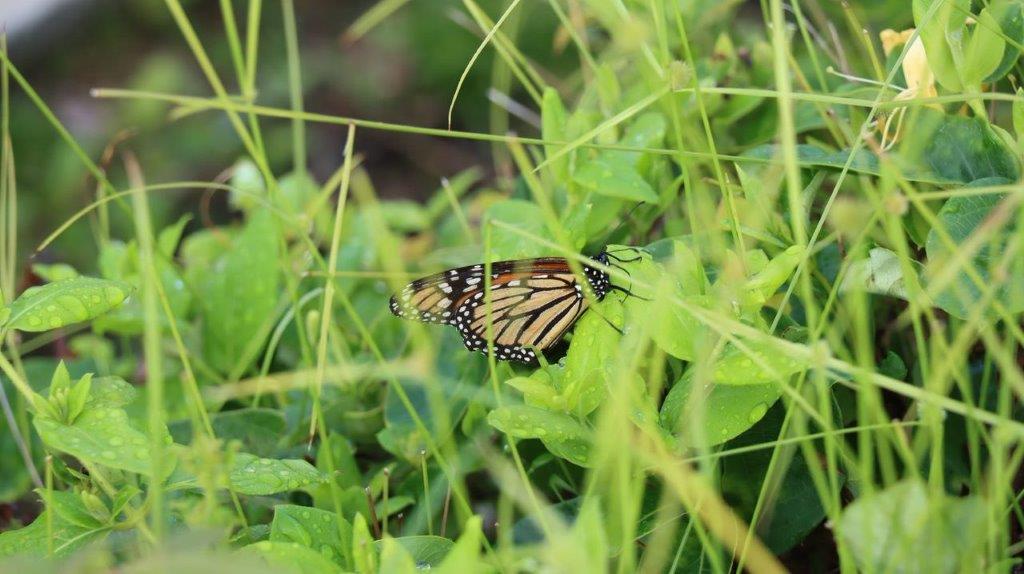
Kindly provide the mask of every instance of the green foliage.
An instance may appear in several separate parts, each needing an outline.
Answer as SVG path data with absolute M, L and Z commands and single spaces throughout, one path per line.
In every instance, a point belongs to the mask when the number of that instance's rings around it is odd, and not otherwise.
M 847 541 L 860 568 L 904 572 L 953 572 L 976 569 L 981 562 L 980 554 L 984 540 L 985 507 L 982 499 L 977 496 L 962 498 L 929 495 L 927 486 L 918 481 L 908 480 L 891 486 L 884 490 L 861 498 L 845 509 L 838 526 L 840 536 Z
M 201 274 L 197 281 L 203 307 L 203 352 L 210 364 L 224 373 L 231 373 L 253 359 L 263 338 L 270 330 L 276 307 L 280 282 L 278 225 L 273 214 L 265 209 L 256 212 L 229 245 L 215 247 L 216 251 L 207 255 L 208 260 L 196 263 L 196 272 Z
M 120 98 L 103 133 L 131 133 L 102 156 L 36 97 L 17 60 L 0 68 L 0 191 L 0 502 L 0 557 L 58 567 L 142 572 L 196 568 L 253 572 L 727 571 L 1003 571 L 1020 562 L 1020 469 L 1024 221 L 1020 189 L 1024 107 L 1016 76 L 1024 40 L 1024 0 L 915 0 L 909 3 L 765 3 L 761 12 L 738 2 L 377 2 L 347 31 L 317 5 L 217 2 L 210 10 L 184 9 L 174 0 L 163 19 L 144 9 L 155 38 L 184 36 L 209 86 L 203 89 L 177 44 L 130 66 L 133 92 L 98 90 L 96 96 Z M 608 273 L 611 286 L 535 364 L 504 363 L 466 350 L 457 328 L 401 321 L 388 312 L 387 298 L 416 277 L 480 262 L 560 256 Z M 466 79 L 449 131 L 431 127 L 459 77 Z M 38 234 L 55 229 L 36 262 L 27 258 Z M 498 309 L 524 323 L 531 300 Z M 85 209 L 65 224 L 51 205 Z M 62 146 L 40 145 L 39 129 L 51 130 Z M 437 287 L 453 311 L 462 295 Z
M 0 328 L 34 332 L 41 332 L 91 320 L 119 306 L 131 294 L 131 289 L 125 284 L 120 282 L 86 277 L 72 277 L 42 286 L 29 288 L 0 312 Z
M 324 475 L 306 461 L 290 459 L 281 460 L 262 458 L 246 453 L 238 453 L 235 457 L 234 463 L 229 476 L 232 489 L 241 494 L 256 495 L 268 495 L 311 486 L 325 481 Z

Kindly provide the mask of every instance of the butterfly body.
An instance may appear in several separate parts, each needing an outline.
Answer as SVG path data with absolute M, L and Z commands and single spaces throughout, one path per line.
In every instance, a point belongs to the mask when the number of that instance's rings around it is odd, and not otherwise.
M 448 270 L 413 281 L 390 300 L 390 309 L 395 316 L 456 326 L 468 349 L 488 353 L 487 337 L 492 338 L 495 357 L 500 360 L 536 361 L 536 350 L 544 350 L 556 344 L 588 308 L 588 295 L 599 301 L 613 288 L 606 273 L 595 267 L 583 265 L 584 282 L 575 275 L 566 259 L 549 257 L 495 262 L 490 267 L 490 282 L 486 281 L 485 266 L 480 264 Z M 601 253 L 593 259 L 602 264 L 607 264 L 607 253 Z

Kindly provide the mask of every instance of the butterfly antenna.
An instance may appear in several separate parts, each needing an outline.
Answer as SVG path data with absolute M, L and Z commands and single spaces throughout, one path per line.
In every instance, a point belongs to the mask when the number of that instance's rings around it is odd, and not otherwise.
M 628 211 L 616 227 L 612 231 L 608 233 L 600 243 L 602 245 L 606 245 L 611 238 L 623 228 L 628 221 L 630 217 L 639 207 L 643 205 L 643 202 L 638 202 Z
M 609 283 L 609 288 L 612 290 L 624 293 L 627 297 L 631 296 L 644 301 L 651 301 L 652 299 L 640 296 L 631 291 L 631 274 L 625 268 L 618 264 L 609 262 L 609 266 L 620 270 L 630 278 L 630 283 L 629 287 L 625 288 Z M 626 263 L 635 261 L 641 258 L 640 256 L 627 261 L 614 256 L 610 256 L 614 259 Z

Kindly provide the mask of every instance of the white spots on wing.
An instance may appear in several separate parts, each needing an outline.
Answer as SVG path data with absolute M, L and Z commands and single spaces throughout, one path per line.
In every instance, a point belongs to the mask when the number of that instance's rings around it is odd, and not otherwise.
M 507 286 L 512 287 L 516 287 L 520 285 L 520 283 L 521 283 L 519 279 L 515 279 L 510 281 L 506 283 Z
M 444 282 L 439 284 L 439 287 L 444 293 L 449 294 L 452 292 L 452 288 L 450 284 L 446 282 Z
M 437 303 L 437 307 L 444 309 L 448 308 L 451 305 L 452 301 L 451 299 L 446 297 L 441 300 Z
M 465 280 L 467 285 L 475 285 L 479 283 L 480 283 L 481 279 L 480 277 L 471 277 Z

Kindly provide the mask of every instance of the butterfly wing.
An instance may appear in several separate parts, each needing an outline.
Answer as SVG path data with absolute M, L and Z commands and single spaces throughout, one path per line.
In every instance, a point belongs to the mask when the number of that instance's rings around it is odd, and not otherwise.
M 455 324 L 455 309 L 478 292 L 482 292 L 484 285 L 484 265 L 478 264 L 448 270 L 418 279 L 409 284 L 399 293 L 391 297 L 390 308 L 394 315 L 431 323 Z M 536 259 L 501 261 L 491 264 L 492 287 L 504 282 L 524 277 L 532 273 L 555 272 L 566 272 L 569 268 L 566 260 L 558 258 L 541 258 Z
M 492 337 L 495 357 L 502 360 L 533 361 L 536 357 L 534 349 L 543 350 L 556 344 L 587 308 L 587 302 L 574 274 L 567 270 L 557 273 L 526 275 L 492 285 L 489 310 L 484 292 L 477 293 L 463 302 L 457 310 L 455 324 L 469 349 L 487 352 L 487 336 Z
M 527 259 L 492 263 L 490 318 L 484 290 L 484 265 L 475 265 L 449 270 L 416 280 L 391 299 L 391 309 L 394 315 L 434 323 L 450 324 L 457 327 L 467 348 L 486 352 L 487 323 L 490 319 L 496 357 L 503 360 L 531 361 L 536 358 L 532 348 L 545 349 L 556 343 L 586 309 L 587 303 L 580 286 L 565 259 L 557 258 Z

